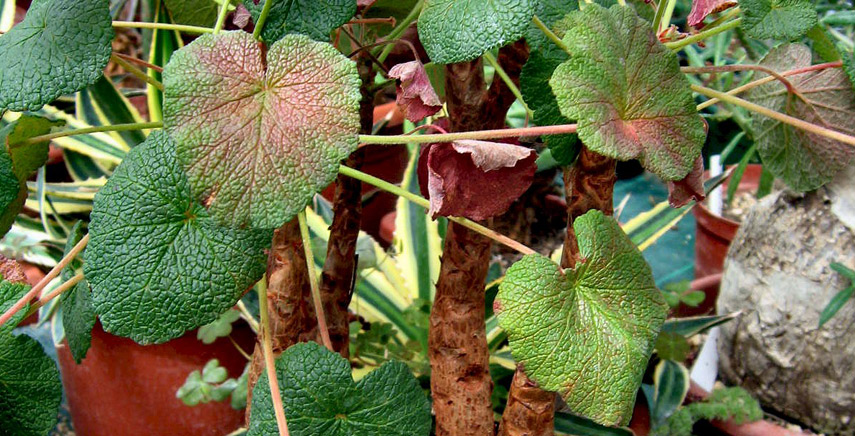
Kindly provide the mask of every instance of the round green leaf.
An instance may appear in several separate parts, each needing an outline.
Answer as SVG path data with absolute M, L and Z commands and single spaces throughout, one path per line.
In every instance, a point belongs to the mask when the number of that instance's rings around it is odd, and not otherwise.
M 352 436 L 426 436 L 430 434 L 431 426 L 430 404 L 426 396 L 405 364 L 397 361 L 388 361 L 356 383 L 352 380 L 350 363 L 338 354 L 330 351 L 314 342 L 293 345 L 275 360 L 276 372 L 289 431 L 292 436 Z M 258 436 L 277 434 L 277 426 L 266 372 L 259 378 L 253 390 L 248 436 Z
M 78 91 L 93 83 L 99 78 L 111 55 L 111 42 L 114 36 L 108 0 L 35 0 L 31 5 L 24 20 L 4 35 L 0 35 L 0 50 L 3 60 L 0 64 L 0 108 L 15 111 L 36 110 L 60 96 Z
M 575 269 L 562 269 L 548 258 L 538 254 L 528 255 L 510 267 L 496 297 L 500 326 L 507 332 L 514 359 L 523 367 L 526 374 L 542 388 L 560 393 L 572 411 L 606 425 L 627 425 L 632 414 L 635 396 L 659 331 L 667 315 L 667 306 L 655 285 L 651 271 L 638 249 L 623 232 L 615 220 L 598 211 L 591 211 L 574 221 L 574 227 L 583 259 Z
M 262 39 L 269 42 L 277 41 L 288 34 L 303 34 L 319 41 L 328 41 L 330 37 L 330 32 L 347 22 L 355 15 L 357 7 L 357 0 L 270 0 L 276 2 L 271 6 L 268 17 L 261 32 Z M 243 4 L 249 11 L 254 21 L 258 20 L 266 0 L 243 0 Z
M 748 36 L 760 39 L 768 39 L 793 40 L 802 36 L 810 30 L 818 21 L 817 13 L 813 2 L 806 0 L 740 0 L 739 4 L 744 12 L 744 19 L 742 26 Z
M 356 149 L 359 129 L 359 79 L 355 65 L 329 44 L 312 41 L 303 35 L 289 35 L 273 44 L 265 55 L 256 41 L 246 32 L 227 32 L 216 35 L 204 35 L 174 54 L 163 72 L 165 89 L 164 124 L 177 144 L 177 154 L 187 173 L 194 192 L 201 197 L 212 215 L 219 223 L 237 227 L 277 228 L 301 211 L 314 194 L 333 181 L 337 174 L 340 161 Z
M 813 190 L 830 181 L 841 169 L 845 168 L 855 155 L 855 149 L 844 143 L 800 129 L 759 114 L 753 114 L 754 128 L 758 151 L 765 168 L 783 180 L 793 189 L 799 191 Z M 855 127 L 852 122 L 855 117 L 855 92 L 844 71 L 839 68 L 830 68 L 786 77 L 796 92 L 791 94 L 782 82 L 776 81 L 751 89 L 746 98 L 760 105 L 824 127 L 855 136 Z M 772 49 L 759 64 L 780 73 L 810 66 L 812 57 L 811 49 L 801 44 L 785 44 Z M 766 73 L 758 73 L 758 77 L 765 77 Z
M 202 205 L 194 200 L 185 175 L 174 156 L 175 144 L 163 131 L 154 132 L 143 144 L 132 149 L 107 183 L 95 196 L 90 227 L 90 242 L 86 250 L 85 275 L 91 286 L 93 303 L 105 330 L 141 343 L 160 343 L 181 335 L 186 331 L 209 323 L 235 304 L 243 293 L 264 274 L 266 261 L 265 248 L 269 247 L 272 231 L 217 227 Z
M 56 424 L 62 393 L 62 388 L 59 378 L 59 372 L 53 359 L 46 355 L 42 347 L 36 340 L 24 335 L 14 336 L 9 331 L 0 331 L 0 421 L 3 435 L 18 436 L 46 435 Z
M 648 169 L 666 180 L 681 180 L 690 172 L 701 150 L 706 136 L 702 117 L 697 113 L 688 80 L 680 71 L 677 56 L 658 41 L 648 22 L 638 16 L 632 8 L 617 5 L 607 9 L 593 3 L 580 11 L 569 14 L 565 20 L 568 27 L 563 40 L 574 56 L 557 67 L 550 82 L 561 112 L 566 118 L 578 120 L 578 136 L 592 151 L 621 160 L 638 159 Z
M 418 21 L 419 38 L 433 63 L 444 64 L 469 61 L 477 58 L 487 51 L 515 41 L 524 35 L 532 18 L 535 7 L 535 0 L 431 0 L 426 2 Z

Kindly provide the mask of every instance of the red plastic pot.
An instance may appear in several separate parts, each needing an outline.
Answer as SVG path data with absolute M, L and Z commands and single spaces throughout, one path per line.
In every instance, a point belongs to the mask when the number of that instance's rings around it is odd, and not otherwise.
M 695 264 L 695 275 L 700 283 L 698 290 L 705 292 L 707 298 L 697 307 L 679 306 L 676 312 L 680 316 L 692 316 L 710 313 L 714 311 L 719 290 L 720 282 L 720 275 L 723 270 L 724 262 L 728 249 L 741 223 L 724 217 L 713 214 L 703 202 L 694 208 L 694 215 L 696 219 Z M 762 166 L 758 164 L 752 164 L 747 166 L 736 192 L 737 194 L 747 192 L 756 191 L 762 171 Z M 719 280 L 702 280 L 705 278 L 718 275 Z M 727 192 L 727 180 L 722 185 L 722 191 Z M 710 176 L 706 172 L 705 177 Z
M 74 430 L 78 436 L 148 436 L 152 435 L 221 436 L 243 426 L 244 411 L 232 409 L 228 402 L 214 402 L 187 407 L 174 395 L 191 371 L 201 369 L 210 359 L 217 358 L 232 377 L 238 378 L 247 362 L 227 338 L 221 338 L 208 346 L 197 340 L 195 331 L 163 344 L 142 346 L 129 339 L 107 334 L 97 322 L 93 331 L 92 345 L 85 359 L 78 366 L 74 361 L 66 344 L 57 348 L 64 389 L 68 399 Z M 252 350 L 254 338 L 252 331 L 244 323 L 237 323 L 231 336 L 246 350 Z

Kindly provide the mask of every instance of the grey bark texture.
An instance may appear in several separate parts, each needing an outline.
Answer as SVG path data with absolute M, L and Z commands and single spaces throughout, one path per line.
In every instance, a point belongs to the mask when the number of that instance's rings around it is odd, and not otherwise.
M 741 385 L 758 398 L 766 409 L 782 414 L 823 433 L 850 436 L 855 435 L 855 302 L 850 301 L 822 328 L 817 328 L 820 313 L 835 294 L 849 284 L 828 266 L 835 261 L 855 270 L 855 216 L 852 205 L 855 192 L 855 172 L 850 167 L 828 186 L 804 195 L 785 192 L 771 194 L 754 206 L 745 218 L 727 256 L 717 313 L 744 312 L 740 318 L 723 326 L 719 345 L 721 374 L 728 383 Z

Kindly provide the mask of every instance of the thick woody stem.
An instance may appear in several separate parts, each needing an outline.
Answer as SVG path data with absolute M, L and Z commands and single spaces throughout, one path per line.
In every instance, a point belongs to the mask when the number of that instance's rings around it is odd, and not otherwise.
M 600 210 L 609 215 L 613 214 L 613 192 L 615 180 L 615 160 L 598 154 L 583 147 L 576 162 L 571 168 L 565 169 L 564 178 L 567 203 L 567 229 L 561 263 L 564 268 L 574 267 L 579 257 L 579 251 L 573 226 L 575 219 L 592 209 Z M 552 436 L 554 431 L 555 394 L 541 389 L 525 375 L 523 368 L 518 368 L 514 375 L 506 407 L 503 414 L 499 432 L 499 436 Z
M 493 384 L 489 371 L 489 353 L 486 338 L 484 285 L 489 266 L 491 243 L 489 239 L 455 223 L 449 223 L 446 234 L 441 267 L 436 289 L 436 297 L 430 314 L 429 355 L 431 366 L 431 387 L 436 415 L 436 435 L 441 436 L 493 436 L 495 432 L 491 400 Z M 504 127 L 505 114 L 515 99 L 513 93 L 501 80 L 495 79 L 488 90 L 485 85 L 481 60 L 449 65 L 446 68 L 446 94 L 451 130 L 455 132 L 477 129 L 496 129 Z M 519 72 L 529 52 L 523 41 L 501 48 L 498 60 L 511 79 L 518 83 Z
M 318 341 L 318 329 L 311 297 L 311 290 L 299 225 L 296 218 L 275 230 L 268 259 L 267 271 L 268 283 L 268 311 L 273 354 L 277 356 L 287 348 L 299 342 Z M 261 344 L 256 343 L 248 376 L 248 390 L 246 419 L 249 423 L 252 388 L 264 370 L 264 356 Z
M 333 205 L 334 216 L 330 229 L 330 236 L 320 286 L 320 291 L 333 348 L 346 358 L 349 356 L 349 334 L 348 307 L 351 301 L 353 280 L 356 271 L 357 261 L 355 257 L 357 240 L 362 216 L 362 181 L 339 174 L 337 181 Z M 357 61 L 363 85 L 361 86 L 362 98 L 360 106 L 361 126 L 361 133 L 371 133 L 373 122 L 373 97 L 365 85 L 371 83 L 371 61 L 362 55 Z M 363 148 L 352 154 L 344 164 L 358 170 L 363 160 Z
M 489 353 L 486 339 L 485 324 L 484 284 L 489 266 L 491 240 L 454 223 L 449 223 L 446 235 L 441 267 L 436 289 L 436 297 L 431 310 L 429 338 L 429 355 L 431 366 L 431 388 L 436 416 L 436 436 L 492 436 L 494 432 L 493 414 L 491 405 L 492 381 L 489 371 Z

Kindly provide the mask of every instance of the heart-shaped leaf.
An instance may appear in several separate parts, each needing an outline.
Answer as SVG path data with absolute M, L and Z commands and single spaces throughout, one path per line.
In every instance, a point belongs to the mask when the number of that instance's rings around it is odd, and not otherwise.
M 733 0 L 693 0 L 691 10 L 687 18 L 687 23 L 691 26 L 695 27 L 702 23 L 708 15 L 726 10 L 739 4 Z
M 175 158 L 175 144 L 162 130 L 154 133 L 142 144 L 132 149 L 107 183 L 95 196 L 90 225 L 90 242 L 86 250 L 85 275 L 91 286 L 93 303 L 105 330 L 141 343 L 160 343 L 181 335 L 186 331 L 209 323 L 235 304 L 244 292 L 264 274 L 266 262 L 265 248 L 269 247 L 273 232 L 266 230 L 235 229 L 217 226 L 203 206 L 194 200 L 186 176 Z
M 806 0 L 740 0 L 739 4 L 744 12 L 744 19 L 742 26 L 748 36 L 759 39 L 768 39 L 791 40 L 801 37 L 811 29 L 818 21 L 817 13 L 813 2 Z
M 330 183 L 336 177 L 340 161 L 356 149 L 359 129 L 359 79 L 355 64 L 329 44 L 316 42 L 303 35 L 289 35 L 271 45 L 265 55 L 258 43 L 246 32 L 227 32 L 216 35 L 205 35 L 174 53 L 163 74 L 165 88 L 164 121 L 166 128 L 177 144 L 177 155 L 185 170 L 195 193 L 201 197 L 217 222 L 235 227 L 277 228 L 301 211 L 314 194 Z
M 36 110 L 60 96 L 78 91 L 93 83 L 99 78 L 111 55 L 111 42 L 114 36 L 108 0 L 35 0 L 31 5 L 24 20 L 4 35 L 0 35 L 0 51 L 4 60 L 0 63 L 0 110 L 5 109 L 16 111 Z
M 786 182 L 792 189 L 800 191 L 813 190 L 830 181 L 838 171 L 847 166 L 855 154 L 855 149 L 841 142 L 800 129 L 759 114 L 754 115 L 757 148 L 765 169 Z M 787 76 L 796 93 L 789 93 L 786 86 L 777 80 L 750 90 L 746 98 L 760 105 L 824 127 L 855 136 L 855 127 L 852 122 L 855 117 L 855 92 L 841 68 L 831 68 L 822 70 Z M 812 57 L 811 50 L 803 44 L 785 44 L 771 50 L 759 64 L 780 73 L 789 70 L 810 66 Z M 767 76 L 761 73 L 758 77 Z
M 533 15 L 535 4 L 534 0 L 433 0 L 426 2 L 418 21 L 418 31 L 420 40 L 433 63 L 444 64 L 469 61 L 477 58 L 487 51 L 514 41 L 520 38 L 525 34 Z
M 45 163 L 48 157 L 48 141 L 23 145 L 19 143 L 25 139 L 47 133 L 54 127 L 65 123 L 52 121 L 34 115 L 23 115 L 17 120 L 0 129 L 0 207 L 4 208 L 0 216 L 0 238 L 10 229 L 15 217 L 21 210 L 27 197 L 26 181 L 35 171 Z
M 85 356 L 91 344 L 92 337 L 91 333 L 96 321 L 95 309 L 92 304 L 91 291 L 88 282 L 84 279 L 78 283 L 71 289 L 63 293 L 60 298 L 61 304 L 63 329 L 73 358 L 79 364 Z M 78 221 L 71 230 L 65 247 L 64 256 L 78 243 L 83 236 L 82 225 L 84 221 Z M 61 280 L 66 281 L 72 278 L 81 266 L 80 260 L 75 260 L 61 271 Z
M 268 42 L 274 42 L 289 34 L 303 34 L 319 41 L 328 41 L 332 30 L 342 25 L 352 18 L 356 12 L 357 4 L 356 0 L 269 0 L 274 2 L 271 6 L 267 20 L 261 33 L 261 37 Z M 249 11 L 254 21 L 258 20 L 266 0 L 243 0 L 243 3 Z
M 353 382 L 349 361 L 314 342 L 293 345 L 276 359 L 276 372 L 289 431 L 292 436 L 352 436 L 427 436 L 431 429 L 430 405 L 426 396 L 404 363 L 390 360 L 357 382 Z M 249 436 L 264 436 L 278 433 L 267 375 L 263 373 L 253 389 Z
M 563 40 L 574 55 L 556 69 L 550 82 L 561 112 L 566 118 L 578 120 L 578 135 L 585 145 L 598 153 L 621 160 L 638 159 L 648 169 L 666 180 L 680 180 L 688 174 L 700 153 L 706 136 L 702 117 L 697 113 L 688 80 L 680 71 L 677 56 L 658 41 L 649 23 L 638 16 L 632 8 L 616 6 L 607 9 L 592 3 L 581 11 L 570 13 L 566 18 L 569 27 Z
M 479 221 L 504 213 L 516 199 L 524 193 L 532 184 L 536 170 L 536 153 L 531 149 L 517 145 L 473 140 L 462 140 L 451 143 L 432 144 L 421 153 L 419 164 L 419 184 L 423 195 L 430 199 L 430 213 L 433 218 L 440 216 L 460 216 Z
M 616 221 L 599 211 L 591 211 L 575 220 L 574 227 L 583 259 L 575 269 L 562 269 L 548 258 L 538 254 L 528 255 L 510 267 L 495 299 L 500 325 L 507 333 L 514 358 L 523 368 L 526 374 L 542 388 L 560 393 L 572 411 L 606 425 L 626 425 L 632 414 L 635 396 L 659 331 L 666 317 L 667 308 L 660 291 L 656 288 L 650 268 L 636 247 L 623 232 Z
M 13 336 L 10 331 L 0 330 L 0 421 L 3 435 L 18 436 L 46 435 L 56 424 L 62 393 L 62 389 L 56 364 L 44 351 L 39 342 L 25 335 Z

